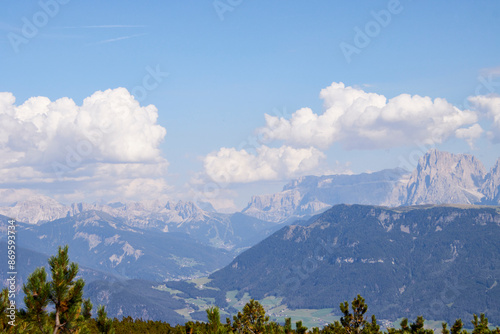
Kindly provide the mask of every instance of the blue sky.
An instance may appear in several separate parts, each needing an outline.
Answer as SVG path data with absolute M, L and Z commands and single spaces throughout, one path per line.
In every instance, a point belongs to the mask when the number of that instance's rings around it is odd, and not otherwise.
M 153 198 L 163 195 L 175 198 L 211 201 L 217 208 L 242 208 L 251 194 L 278 191 L 288 179 L 302 175 L 347 172 L 357 173 L 409 165 L 429 147 L 475 155 L 489 168 L 499 156 L 500 121 L 498 102 L 491 94 L 500 92 L 500 3 L 496 1 L 359 1 L 355 2 L 231 0 L 210 1 L 91 1 L 63 0 L 20 1 L 4 0 L 0 17 L 0 92 L 9 92 L 16 102 L 4 95 L 3 114 L 4 139 L 0 144 L 4 157 L 1 188 L 37 192 L 57 198 L 61 202 Z M 114 129 L 90 142 L 90 150 L 85 151 L 85 136 L 100 126 L 97 122 L 119 118 L 124 107 L 122 129 Z M 326 100 L 345 96 L 343 116 L 335 122 L 340 106 Z M 354 94 L 368 103 L 359 108 L 346 97 Z M 80 149 L 79 159 L 67 164 L 68 153 Z M 430 101 L 403 99 L 400 95 L 430 97 Z M 62 106 L 54 101 L 69 98 L 75 103 Z M 386 108 L 382 98 L 398 98 Z M 345 44 L 357 50 L 346 57 Z M 433 138 L 427 131 L 445 129 Z M 140 106 L 130 103 L 130 94 L 134 95 Z M 314 121 L 315 117 L 326 114 L 329 107 L 331 115 Z M 21 108 L 25 100 L 40 97 Z M 70 114 L 75 115 L 64 122 L 57 121 Z M 310 108 L 310 112 L 294 113 L 302 108 Z M 445 99 L 447 104 L 437 104 L 435 99 Z M 467 99 L 480 94 L 484 99 Z M 87 108 L 80 108 L 90 96 Z M 299 114 L 309 123 L 300 123 Z M 377 117 L 369 113 L 376 108 Z

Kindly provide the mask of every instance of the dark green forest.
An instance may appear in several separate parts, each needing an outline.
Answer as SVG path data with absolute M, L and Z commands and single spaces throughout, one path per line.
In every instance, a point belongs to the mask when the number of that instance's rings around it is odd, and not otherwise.
M 209 286 L 225 292 L 239 290 L 238 299 L 246 293 L 258 301 L 272 295 L 283 297 L 283 302 L 291 309 L 320 309 L 329 308 L 344 300 L 350 300 L 359 293 L 363 296 L 380 319 L 415 318 L 421 314 L 428 319 L 439 319 L 452 323 L 458 318 L 472 318 L 474 312 L 487 314 L 493 323 L 500 324 L 500 290 L 495 283 L 499 278 L 500 256 L 499 220 L 500 216 L 497 208 L 485 207 L 459 208 L 451 206 L 424 206 L 389 208 L 366 205 L 337 205 L 308 221 L 288 225 L 239 255 L 227 266 L 211 274 Z M 181 282 L 167 282 L 168 287 L 183 291 L 189 291 L 188 285 Z M 456 247 L 458 256 L 453 256 L 452 247 Z M 403 294 L 399 289 L 404 286 Z
M 246 304 L 241 312 L 221 322 L 219 309 L 215 306 L 206 310 L 208 322 L 188 322 L 183 325 L 172 326 L 165 322 L 137 319 L 129 317 L 111 319 L 107 317 L 105 307 L 100 304 L 97 308 L 96 316 L 92 317 L 93 306 L 89 299 L 83 299 L 83 290 L 85 283 L 82 278 L 76 280 L 78 273 L 78 264 L 69 261 L 68 246 L 63 248 L 59 247 L 58 254 L 49 258 L 50 280 L 44 267 L 37 268 L 28 278 L 23 287 L 25 308 L 19 309 L 12 305 L 8 288 L 3 289 L 0 294 L 0 328 L 3 333 L 79 333 L 83 334 L 106 333 L 153 333 L 192 334 L 197 333 L 220 334 L 240 333 L 251 334 L 297 334 L 301 333 L 350 334 L 374 334 L 383 333 L 375 315 L 367 316 L 368 306 L 359 294 L 350 304 L 346 301 L 340 304 L 341 319 L 321 328 L 306 328 L 300 320 L 292 325 L 291 318 L 284 318 L 282 323 L 271 321 L 264 308 L 259 302 L 252 299 Z M 447 323 L 442 323 L 441 334 L 469 334 L 464 328 L 473 328 L 471 333 L 500 334 L 500 328 L 491 329 L 485 314 L 475 315 L 468 326 L 458 318 L 450 328 Z M 420 316 L 412 323 L 406 318 L 401 321 L 399 328 L 389 328 L 384 332 L 388 334 L 433 334 L 434 330 L 424 329 L 424 318 Z

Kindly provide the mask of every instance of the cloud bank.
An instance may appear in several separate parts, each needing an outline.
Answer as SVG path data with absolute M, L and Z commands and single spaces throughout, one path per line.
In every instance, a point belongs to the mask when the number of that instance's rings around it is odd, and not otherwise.
M 318 166 L 319 162 L 325 157 L 323 153 L 313 147 L 296 149 L 288 146 L 283 146 L 279 148 L 272 148 L 262 145 L 256 149 L 256 155 L 251 154 L 244 150 L 237 150 L 233 148 L 222 148 L 217 152 L 207 155 L 204 160 L 204 167 L 207 174 L 216 182 L 228 183 L 237 182 L 243 183 L 264 180 L 272 180 L 289 178 L 297 176 Z
M 261 140 L 255 154 L 232 148 L 223 148 L 206 156 L 204 160 L 205 173 L 217 182 L 250 182 L 264 180 L 275 180 L 317 173 L 321 162 L 325 157 L 323 151 L 338 143 L 345 149 L 371 150 L 420 145 L 437 145 L 451 138 L 464 139 L 471 147 L 484 131 L 478 123 L 478 113 L 473 110 L 461 110 L 440 97 L 433 99 L 416 95 L 402 94 L 390 99 L 382 95 L 347 86 L 340 82 L 321 90 L 319 97 L 324 101 L 324 112 L 320 115 L 307 108 L 302 108 L 293 113 L 289 119 L 265 114 L 265 126 L 257 129 L 257 137 Z M 500 108 L 497 99 L 479 97 L 471 100 L 495 120 L 495 132 L 489 134 L 498 140 L 500 132 Z M 283 145 L 278 148 L 268 148 L 269 143 Z
M 32 97 L 20 105 L 15 105 L 15 97 L 10 93 L 0 93 L 0 121 L 2 125 L 0 136 L 0 153 L 5 158 L 0 161 L 0 180 L 2 188 L 12 188 L 33 187 L 40 189 L 49 188 L 63 197 L 104 198 L 123 196 L 136 196 L 150 190 L 157 194 L 168 188 L 163 179 L 168 163 L 161 155 L 159 146 L 166 134 L 166 130 L 157 124 L 158 110 L 152 105 L 142 107 L 124 87 L 96 92 L 84 100 L 80 107 L 71 98 L 63 98 L 53 101 L 45 97 Z
M 325 112 L 321 114 L 316 114 L 309 108 L 300 109 L 292 115 L 290 120 L 265 114 L 266 126 L 257 130 L 270 141 L 275 140 L 280 140 L 286 143 L 299 146 L 305 145 L 326 148 L 335 143 L 340 143 L 345 149 L 383 149 L 408 145 L 441 143 L 462 127 L 477 122 L 477 117 L 474 112 L 460 110 L 449 103 L 444 99 L 434 99 L 414 95 L 402 94 L 388 100 L 385 96 L 346 86 L 342 83 L 335 83 L 322 90 L 319 97 L 324 100 Z
M 469 102 L 487 118 L 492 120 L 492 125 L 490 131 L 487 132 L 488 136 L 493 143 L 500 143 L 500 95 L 488 95 L 486 96 L 482 95 L 478 96 L 469 97 Z

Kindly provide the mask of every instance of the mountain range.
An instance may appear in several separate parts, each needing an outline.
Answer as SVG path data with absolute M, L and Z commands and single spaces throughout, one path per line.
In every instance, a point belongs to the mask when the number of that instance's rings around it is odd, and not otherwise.
M 500 205 L 500 158 L 489 172 L 479 160 L 470 154 L 453 154 L 432 149 L 420 158 L 415 169 L 411 172 L 401 168 L 389 169 L 377 172 L 347 175 L 306 176 L 295 179 L 286 184 L 281 192 L 270 194 L 252 196 L 248 204 L 240 213 L 266 222 L 289 223 L 297 219 L 305 219 L 321 212 L 336 204 L 360 204 L 392 206 L 430 204 L 477 204 Z M 227 221 L 233 215 L 218 213 L 207 203 L 197 204 L 187 201 L 149 201 L 101 204 L 77 203 L 66 206 L 50 198 L 43 196 L 37 196 L 0 208 L 0 213 L 26 223 L 36 224 L 76 215 L 83 212 L 92 210 L 105 212 L 112 216 L 124 219 L 130 226 L 168 231 L 189 231 L 200 222 L 217 221 L 227 225 Z M 219 235 L 213 242 L 230 249 L 236 245 L 227 242 Z
M 382 300 L 389 300 L 394 305 L 381 313 L 387 317 L 397 307 L 405 307 L 405 315 L 411 316 L 432 299 L 418 296 L 418 291 L 439 294 L 438 290 L 460 275 L 456 264 L 468 268 L 464 277 L 473 280 L 473 273 L 485 273 L 483 281 L 462 285 L 479 295 L 485 291 L 496 291 L 499 247 L 494 238 L 499 239 L 497 210 L 479 205 L 500 205 L 500 158 L 489 172 L 473 155 L 449 153 L 431 150 L 421 158 L 412 173 L 400 168 L 353 175 L 306 176 L 290 181 L 279 193 L 253 196 L 244 210 L 232 214 L 218 213 L 210 205 L 181 201 L 149 201 L 121 203 L 79 203 L 64 205 L 46 196 L 37 196 L 0 208 L 0 231 L 5 231 L 9 217 L 17 220 L 18 236 L 17 243 L 23 268 L 20 272 L 20 284 L 36 266 L 46 265 L 47 256 L 54 255 L 59 245 L 70 244 L 70 259 L 81 264 L 81 274 L 87 282 L 86 291 L 96 303 L 108 304 L 111 316 L 129 315 L 146 319 L 163 319 L 174 323 L 206 316 L 191 302 L 203 296 L 224 306 L 228 291 L 248 292 L 255 298 L 278 295 L 291 308 L 320 308 L 353 298 L 351 286 L 364 295 L 377 307 L 382 307 Z M 283 294 L 283 274 L 295 270 L 300 278 L 300 293 L 288 296 Z M 214 281 L 208 291 L 182 280 L 208 276 Z M 309 250 L 312 242 L 319 242 L 318 250 L 327 261 L 312 262 Z M 427 204 L 457 204 L 476 205 L 470 208 L 414 206 Z M 175 294 L 152 288 L 160 283 L 166 283 Z M 299 266 L 314 266 L 322 267 L 310 275 Z M 456 312 L 448 309 L 450 317 L 463 311 L 465 306 L 461 305 Z M 6 271 L 0 268 L 0 279 L 5 285 Z M 134 285 L 141 286 L 145 293 L 130 290 Z M 1 233 L 0 243 L 5 243 L 7 233 Z M 489 311 L 479 300 L 474 305 Z M 475 299 L 467 293 L 460 291 L 460 296 Z M 332 285 L 339 284 L 339 289 L 328 292 Z M 330 252 L 340 252 L 333 261 Z M 450 261 L 456 252 L 461 259 Z M 480 265 L 492 261 L 489 269 Z M 421 266 L 425 266 L 427 275 L 421 274 Z M 427 279 L 435 284 L 426 287 Z M 376 277 L 383 277 L 388 281 L 378 281 Z M 467 257 L 477 265 L 467 263 Z
M 101 204 L 77 203 L 67 206 L 45 196 L 38 196 L 4 207 L 0 207 L 0 214 L 15 219 L 20 222 L 36 226 L 55 221 L 72 219 L 77 220 L 84 219 L 86 213 L 91 213 L 115 219 L 128 228 L 140 231 L 147 231 L 164 234 L 169 233 L 184 233 L 197 240 L 209 246 L 235 252 L 249 247 L 273 230 L 275 224 L 240 213 L 226 214 L 203 210 L 193 203 L 179 201 L 175 203 L 171 202 L 149 201 L 138 202 Z
M 308 217 L 323 211 L 335 204 L 344 203 L 351 203 L 381 205 L 387 202 L 395 188 L 404 184 L 409 175 L 407 171 L 400 168 L 383 170 L 379 172 L 350 175 L 306 176 L 293 180 L 283 187 L 283 191 L 275 194 L 253 196 L 247 206 L 242 212 L 248 215 L 264 220 L 276 222 L 284 222 L 299 218 Z
M 283 191 L 274 194 L 253 196 L 248 205 L 242 212 L 248 215 L 265 220 L 277 222 L 285 222 L 299 218 L 303 219 L 319 213 L 336 204 L 360 204 L 381 205 L 393 207 L 405 205 L 436 204 L 479 204 L 500 205 L 500 158 L 488 173 L 483 164 L 473 156 L 468 154 L 453 154 L 432 149 L 420 158 L 416 167 L 411 173 L 401 168 L 384 170 L 379 172 L 350 175 L 306 176 L 292 181 L 283 187 Z

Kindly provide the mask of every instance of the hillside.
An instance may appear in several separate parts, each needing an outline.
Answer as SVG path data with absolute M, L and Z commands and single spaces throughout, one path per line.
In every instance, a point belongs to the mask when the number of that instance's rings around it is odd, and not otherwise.
M 238 290 L 240 297 L 244 292 L 257 299 L 273 296 L 284 297 L 283 302 L 292 308 L 322 308 L 335 307 L 339 302 L 352 299 L 357 294 L 363 295 L 371 307 L 381 318 L 392 319 L 422 315 L 427 319 L 446 320 L 450 321 L 456 318 L 470 318 L 472 310 L 486 313 L 492 322 L 500 324 L 500 212 L 496 207 L 422 206 L 391 209 L 382 207 L 355 205 L 337 205 L 302 226 L 296 225 L 287 226 L 237 257 L 227 267 L 212 274 L 210 285 L 225 291 Z
M 229 262 L 234 257 L 225 250 L 205 245 L 183 233 L 157 233 L 127 226 L 120 219 L 112 217 L 102 212 L 87 212 L 73 217 L 64 218 L 48 223 L 34 226 L 17 222 L 17 246 L 39 253 L 49 255 L 54 253 L 60 245 L 70 245 L 70 255 L 73 260 L 88 268 L 100 271 L 124 279 L 148 279 L 154 281 L 160 281 L 168 279 L 188 278 L 205 275 L 219 268 Z M 0 225 L 5 226 L 6 218 L 0 220 Z M 6 240 L 5 233 L 0 240 Z

